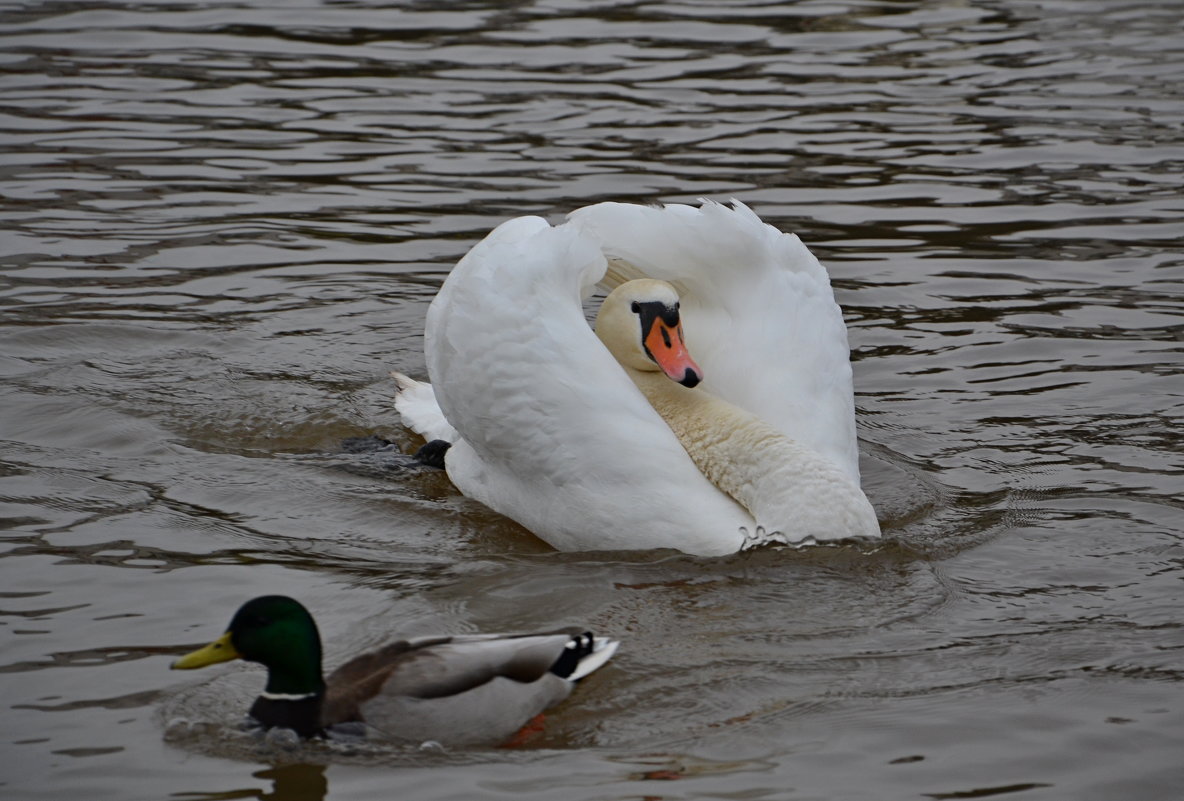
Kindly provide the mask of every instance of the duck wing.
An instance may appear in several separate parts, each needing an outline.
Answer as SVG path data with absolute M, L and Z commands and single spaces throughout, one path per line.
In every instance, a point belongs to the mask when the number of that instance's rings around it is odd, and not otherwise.
M 439 637 L 397 642 L 347 662 L 328 678 L 327 721 L 363 720 L 370 726 L 396 738 L 448 742 L 497 742 L 518 730 L 528 719 L 567 697 L 575 681 L 605 663 L 616 649 L 618 643 L 574 629 L 542 634 Z

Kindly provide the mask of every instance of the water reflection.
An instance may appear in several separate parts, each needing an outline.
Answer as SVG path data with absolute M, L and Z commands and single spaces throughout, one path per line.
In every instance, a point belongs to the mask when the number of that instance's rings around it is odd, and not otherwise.
M 251 798 L 273 801 L 323 801 L 328 793 L 328 781 L 325 775 L 326 766 L 307 764 L 276 765 L 269 769 L 252 773 L 254 777 L 272 782 L 270 790 L 256 788 L 213 792 L 173 792 L 169 797 L 183 800 L 202 801 L 231 801 L 235 799 Z

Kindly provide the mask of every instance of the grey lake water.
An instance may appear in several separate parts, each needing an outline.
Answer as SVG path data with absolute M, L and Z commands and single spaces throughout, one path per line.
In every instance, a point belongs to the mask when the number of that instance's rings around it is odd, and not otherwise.
M 440 2 L 0 0 L 0 214 L 0 797 L 7 799 L 620 799 L 1178 799 L 1184 780 L 1184 3 L 1113 0 L 541 0 Z M 443 474 L 340 451 L 343 438 L 380 434 L 408 452 L 420 444 L 393 412 L 392 368 L 422 378 L 425 310 L 455 260 L 497 223 L 525 213 L 551 218 L 598 201 L 691 202 L 737 197 L 777 227 L 797 233 L 827 265 L 849 325 L 865 483 L 886 534 L 880 547 L 765 548 L 718 560 L 667 553 L 560 553 L 454 490 Z M 242 662 L 185 675 L 167 669 L 175 655 L 219 635 L 241 601 L 275 591 L 300 597 L 321 620 L 329 663 L 398 635 L 547 628 L 580 622 L 625 640 L 617 657 L 551 714 L 536 740 L 517 749 L 286 746 L 245 736 L 238 724 L 263 675 Z

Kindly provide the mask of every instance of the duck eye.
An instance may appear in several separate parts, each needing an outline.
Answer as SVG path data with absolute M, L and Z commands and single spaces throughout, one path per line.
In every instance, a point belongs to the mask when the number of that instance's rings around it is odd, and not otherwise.
M 634 313 L 640 313 L 641 309 L 639 302 L 633 301 L 631 305 L 631 311 Z

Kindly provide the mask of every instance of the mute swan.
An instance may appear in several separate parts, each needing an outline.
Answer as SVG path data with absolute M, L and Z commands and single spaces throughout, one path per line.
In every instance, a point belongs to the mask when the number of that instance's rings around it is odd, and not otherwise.
M 860 489 L 852 385 L 845 327 L 824 269 L 796 237 L 766 225 L 745 205 L 704 202 L 700 208 L 674 204 L 657 208 L 607 202 L 573 212 L 566 223 L 553 227 L 539 217 L 520 217 L 501 224 L 463 257 L 447 278 L 426 314 L 425 349 L 431 385 L 395 373 L 400 391 L 395 404 L 407 425 L 427 438 L 451 441 L 444 460 L 448 475 L 462 492 L 520 523 L 561 551 L 672 548 L 697 555 L 723 555 L 762 540 L 760 530 L 789 542 L 880 535 L 874 512 Z M 740 446 L 709 456 L 739 461 L 722 469 L 725 479 L 748 487 L 736 500 L 707 477 L 651 403 L 585 321 L 581 303 L 599 283 L 610 288 L 642 276 L 665 281 L 676 299 L 699 386 L 690 392 L 725 401 L 727 423 L 708 438 L 726 441 L 732 425 L 776 435 L 778 462 L 766 464 Z M 640 343 L 639 315 L 631 323 Z

